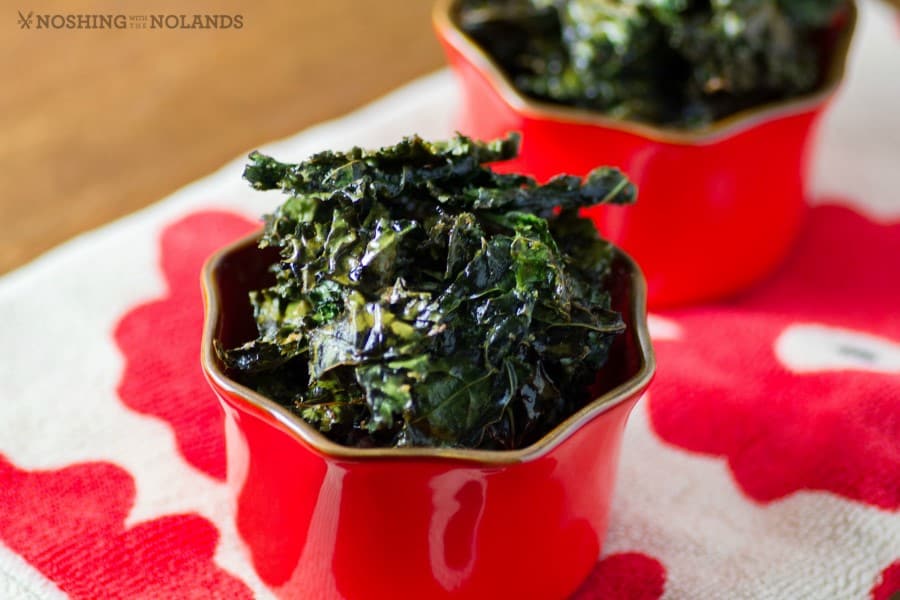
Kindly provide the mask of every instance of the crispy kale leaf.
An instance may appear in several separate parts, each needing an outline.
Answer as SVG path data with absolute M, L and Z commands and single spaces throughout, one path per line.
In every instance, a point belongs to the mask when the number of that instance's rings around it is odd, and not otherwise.
M 636 189 L 617 169 L 599 168 L 583 178 L 562 175 L 541 186 L 526 176 L 495 173 L 484 164 L 512 158 L 517 153 L 518 137 L 482 144 L 461 136 L 432 144 L 414 136 L 377 151 L 323 152 L 299 164 L 286 164 L 254 152 L 243 176 L 258 190 L 281 189 L 289 198 L 267 219 L 260 246 L 279 248 L 281 260 L 272 266 L 276 285 L 250 293 L 259 336 L 242 347 L 218 351 L 234 377 L 290 408 L 340 444 L 365 446 L 432 446 L 515 448 L 531 443 L 589 400 L 588 389 L 605 360 L 613 337 L 626 327 L 603 288 L 609 270 L 610 246 L 597 235 L 590 222 L 577 216 L 578 208 L 604 203 L 633 202 Z
M 818 84 L 824 55 L 821 34 L 847 5 L 847 0 L 463 0 L 459 17 L 462 27 L 493 55 L 523 92 L 537 98 L 598 110 L 615 117 L 678 126 L 700 126 L 749 106 L 808 92 Z

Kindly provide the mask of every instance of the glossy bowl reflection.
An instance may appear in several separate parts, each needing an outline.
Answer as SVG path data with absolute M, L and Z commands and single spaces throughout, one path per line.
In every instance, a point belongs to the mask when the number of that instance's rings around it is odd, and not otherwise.
M 277 255 L 257 248 L 255 235 L 218 252 L 204 269 L 205 318 L 201 365 L 225 412 L 229 483 L 235 492 L 237 527 L 261 579 L 282 597 L 337 598 L 564 598 L 575 590 L 597 560 L 605 533 L 622 434 L 628 414 L 653 377 L 654 361 L 646 327 L 644 282 L 639 270 L 627 255 L 617 252 L 614 264 L 613 306 L 622 313 L 629 329 L 614 342 L 608 364 L 598 376 L 596 399 L 530 447 L 514 451 L 420 448 L 361 449 L 336 445 L 287 409 L 228 378 L 215 354 L 214 339 L 229 348 L 255 337 L 256 332 L 246 292 L 272 283 L 266 268 Z

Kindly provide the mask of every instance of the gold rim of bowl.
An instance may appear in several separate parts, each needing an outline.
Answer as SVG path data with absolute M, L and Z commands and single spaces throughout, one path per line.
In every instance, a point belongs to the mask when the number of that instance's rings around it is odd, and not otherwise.
M 213 343 L 222 317 L 222 312 L 216 272 L 227 258 L 234 252 L 257 242 L 260 233 L 254 233 L 225 247 L 212 256 L 205 264 L 202 273 L 202 285 L 205 307 L 201 353 L 201 364 L 206 373 L 219 387 L 273 418 L 288 432 L 321 454 L 336 458 L 366 460 L 390 458 L 395 459 L 434 459 L 464 461 L 488 466 L 532 461 L 549 453 L 591 420 L 644 390 L 655 373 L 655 359 L 647 327 L 646 310 L 646 284 L 639 268 L 627 254 L 616 248 L 616 257 L 624 261 L 631 281 L 631 311 L 634 322 L 629 324 L 627 335 L 634 335 L 640 358 L 640 365 L 637 373 L 626 381 L 603 394 L 572 415 L 535 443 L 517 450 L 481 450 L 477 449 L 421 447 L 411 448 L 358 448 L 341 445 L 332 441 L 287 408 L 228 377 L 223 371 L 216 357 Z
M 504 102 L 521 115 L 533 119 L 590 125 L 628 132 L 653 140 L 675 144 L 703 145 L 736 135 L 760 124 L 781 118 L 811 111 L 823 104 L 838 88 L 844 77 L 847 59 L 857 20 L 857 8 L 854 0 L 850 1 L 845 23 L 838 34 L 823 81 L 815 90 L 810 93 L 745 109 L 696 129 L 681 129 L 612 118 L 595 111 L 550 103 L 527 97 L 517 90 L 498 64 L 469 36 L 460 28 L 455 17 L 459 0 L 437 0 L 432 13 L 433 24 L 440 37 L 459 52 L 482 73 Z

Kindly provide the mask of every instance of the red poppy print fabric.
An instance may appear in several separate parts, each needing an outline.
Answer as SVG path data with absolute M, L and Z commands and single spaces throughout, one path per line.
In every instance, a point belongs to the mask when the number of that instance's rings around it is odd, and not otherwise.
M 772 279 L 733 302 L 669 313 L 684 334 L 678 339 L 657 343 L 659 367 L 649 406 L 654 430 L 667 442 L 695 452 L 725 457 L 737 484 L 753 501 L 770 502 L 801 490 L 821 490 L 886 510 L 900 509 L 900 261 L 900 225 L 879 225 L 845 208 L 830 206 L 815 210 L 793 255 Z
M 646 434 L 654 448 L 637 458 L 625 452 L 626 471 L 655 460 L 670 446 L 727 460 L 735 489 L 749 503 L 772 503 L 801 490 L 822 490 L 890 515 L 896 510 L 897 446 L 890 443 L 900 396 L 891 356 L 900 323 L 889 306 L 898 282 L 873 277 L 867 256 L 900 251 L 900 226 L 877 224 L 845 208 L 830 206 L 813 210 L 807 231 L 781 273 L 741 299 L 706 307 L 670 312 L 655 318 L 660 374 L 645 406 L 649 429 L 643 433 L 639 418 L 629 427 L 633 437 Z M 99 580 L 112 586 L 108 597 L 132 597 L 136 589 L 188 594 L 199 586 L 223 597 L 245 597 L 249 592 L 245 583 L 210 560 L 219 534 L 214 524 L 197 515 L 167 515 L 128 527 L 123 524 L 134 496 L 134 483 L 125 471 L 108 463 L 89 463 L 48 471 L 26 471 L 4 460 L 1 471 L 3 515 L 0 537 L 5 544 L 71 597 L 91 597 Z M 167 289 L 162 298 L 140 303 L 123 315 L 113 331 L 125 359 L 118 400 L 130 409 L 164 421 L 173 430 L 182 459 L 210 476 L 221 477 L 225 460 L 221 415 L 194 359 L 199 339 L 199 271 L 209 253 L 252 230 L 256 224 L 228 212 L 197 212 L 165 225 L 158 235 L 158 263 Z M 618 522 L 614 512 L 608 551 L 574 597 L 579 598 L 662 598 L 668 591 L 677 597 L 685 586 L 677 545 L 633 544 Z M 868 580 L 871 592 L 881 598 L 896 580 L 894 569 L 883 570 L 887 560 Z M 163 371 L 178 393 L 167 399 L 148 374 Z M 691 504 L 666 507 L 673 518 L 691 518 Z M 162 330 L 176 342 L 163 351 L 153 347 Z M 848 309 L 850 291 L 866 300 L 854 310 Z M 820 350 L 813 358 L 801 350 L 812 340 Z M 742 457 L 742 441 L 750 449 L 757 462 Z
M 115 339 L 127 361 L 118 391 L 124 403 L 134 410 L 155 416 L 169 423 L 175 432 L 179 449 L 188 463 L 215 478 L 225 479 L 225 446 L 221 411 L 197 365 L 203 316 L 203 301 L 199 284 L 200 271 L 206 259 L 216 250 L 257 228 L 259 224 L 231 213 L 209 211 L 191 215 L 165 228 L 160 238 L 160 264 L 167 290 L 165 296 L 134 308 L 119 322 L 115 330 Z M 178 344 L 152 343 L 153 340 L 178 340 Z
M 662 597 L 665 583 L 665 569 L 659 561 L 640 553 L 627 553 L 613 554 L 602 559 L 572 600 L 656 600 Z
M 219 534 L 212 524 L 197 515 L 170 515 L 128 527 L 123 524 L 134 501 L 135 485 L 127 472 L 109 463 L 78 464 L 52 471 L 27 471 L 18 469 L 0 455 L 0 542 L 19 554 L 72 598 L 88 600 L 98 598 L 173 598 L 177 597 L 252 598 L 246 585 L 214 564 L 212 558 Z
M 900 596 L 900 559 L 887 568 L 880 576 L 875 586 L 872 590 L 871 595 L 872 600 L 897 600 Z

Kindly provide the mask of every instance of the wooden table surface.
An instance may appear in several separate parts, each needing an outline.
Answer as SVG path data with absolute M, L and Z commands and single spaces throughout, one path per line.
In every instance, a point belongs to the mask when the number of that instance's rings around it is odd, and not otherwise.
M 28 3 L 5 0 L 0 16 L 0 69 L 5 83 L 0 88 L 0 271 L 13 269 L 72 236 L 145 206 L 262 142 L 288 135 L 319 121 L 341 115 L 442 64 L 443 58 L 429 26 L 430 0 L 303 0 L 299 2 L 203 0 L 186 3 L 166 0 L 140 3 L 76 0 L 63 3 L 44 0 Z M 242 15 L 243 27 L 229 30 L 145 29 L 118 29 L 36 29 L 36 14 L 211 14 Z M 21 28 L 16 12 L 35 12 L 30 29 Z

